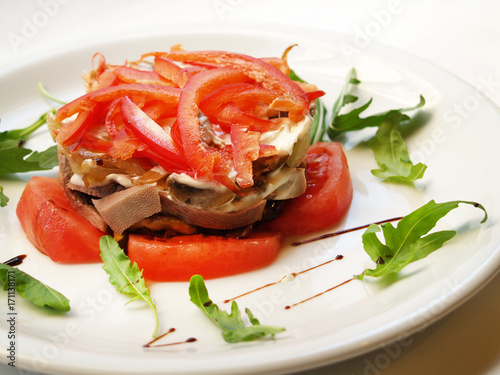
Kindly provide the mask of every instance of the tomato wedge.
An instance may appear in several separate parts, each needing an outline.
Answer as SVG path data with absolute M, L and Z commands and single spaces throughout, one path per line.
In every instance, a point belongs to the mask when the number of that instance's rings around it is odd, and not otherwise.
M 318 142 L 308 148 L 307 167 L 306 171 L 307 187 L 306 191 L 303 195 L 289 201 L 284 202 L 283 210 L 276 219 L 262 224 L 266 230 L 280 231 L 286 234 L 307 234 L 330 227 L 340 220 L 347 211 L 352 201 L 353 190 L 347 160 L 340 144 L 335 142 Z
M 17 205 L 16 212 L 22 227 L 30 241 L 43 253 L 49 256 L 54 262 L 69 263 L 78 263 L 101 262 L 99 240 L 104 233 L 93 226 L 72 207 L 57 179 L 48 177 L 37 176 L 30 179 Z
M 188 281 L 193 274 L 200 274 L 206 279 L 222 277 L 243 273 L 261 268 L 270 264 L 277 258 L 282 242 L 282 238 L 279 234 L 267 233 L 258 233 L 246 238 L 231 238 L 218 236 L 194 235 L 178 236 L 166 239 L 162 239 L 136 234 L 129 235 L 128 248 L 128 254 L 131 261 L 137 263 L 145 278 L 152 281 Z

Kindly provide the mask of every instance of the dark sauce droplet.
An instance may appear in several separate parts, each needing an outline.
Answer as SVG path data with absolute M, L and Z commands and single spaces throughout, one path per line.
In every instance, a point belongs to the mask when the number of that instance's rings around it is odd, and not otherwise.
M 203 304 L 204 307 L 208 307 L 208 306 L 212 305 L 213 302 L 212 301 L 208 301 Z
M 28 256 L 24 254 L 23 255 L 19 255 L 12 258 L 3 263 L 12 267 L 22 264 L 24 259 Z

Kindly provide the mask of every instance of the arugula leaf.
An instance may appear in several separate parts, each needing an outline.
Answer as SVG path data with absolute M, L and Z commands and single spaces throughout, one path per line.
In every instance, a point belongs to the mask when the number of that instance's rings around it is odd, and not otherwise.
M 442 218 L 452 210 L 458 207 L 460 203 L 472 205 L 484 211 L 484 217 L 480 223 L 484 223 L 487 219 L 487 212 L 481 204 L 473 202 L 461 200 L 439 203 L 432 200 L 423 206 L 404 217 L 398 224 L 396 228 L 390 223 L 381 224 L 381 228 L 377 225 L 371 224 L 362 236 L 364 249 L 370 257 L 377 265 L 375 269 L 367 269 L 360 275 L 355 276 L 361 280 L 365 276 L 379 277 L 398 272 L 408 264 L 423 258 L 441 247 L 457 233 L 449 230 L 432 233 L 424 237 L 436 224 L 438 220 Z M 386 244 L 382 244 L 375 233 L 382 231 Z
M 51 101 L 59 104 L 64 105 L 68 103 L 68 102 L 60 100 L 47 91 L 42 82 L 38 82 L 37 86 L 38 90 L 42 96 Z
M 356 69 L 352 68 L 347 75 L 340 94 L 333 106 L 331 123 L 330 127 L 334 129 L 334 124 L 339 115 L 341 109 L 346 105 L 357 101 L 359 98 L 349 93 L 348 92 L 352 84 L 353 85 L 357 85 L 361 82 L 357 78 L 356 73 Z
M 313 119 L 309 133 L 310 135 L 310 144 L 313 144 L 322 140 L 326 131 L 326 116 L 327 112 L 326 108 L 321 99 L 317 98 L 316 101 L 316 108 L 313 117 Z M 293 81 L 298 81 L 304 83 L 308 83 L 301 78 L 291 69 L 288 75 Z
M 420 100 L 418 104 L 412 107 L 406 108 L 394 109 L 362 118 L 360 116 L 372 103 L 373 98 L 361 106 L 347 113 L 341 115 L 340 112 L 343 107 L 348 104 L 355 103 L 359 98 L 349 92 L 352 85 L 359 85 L 361 82 L 357 77 L 355 69 L 353 67 L 349 72 L 346 78 L 340 94 L 333 107 L 332 116 L 327 132 L 331 140 L 344 132 L 361 130 L 368 127 L 378 127 L 387 117 L 396 113 L 400 114 L 420 108 L 425 105 L 425 100 L 423 96 L 420 96 Z M 405 115 L 401 117 L 401 121 L 405 121 L 409 120 L 409 116 Z
M 415 165 L 411 162 L 407 148 L 399 130 L 399 126 L 404 116 L 399 112 L 392 112 L 385 116 L 377 131 L 375 137 L 370 140 L 370 145 L 380 169 L 374 169 L 370 172 L 375 176 L 389 182 L 413 182 L 418 179 L 422 178 L 427 167 L 425 164 L 421 163 Z
M 0 133 L 0 174 L 16 173 L 51 169 L 58 164 L 57 155 L 57 147 L 53 146 L 46 150 L 41 152 L 31 150 L 23 147 L 22 145 L 27 137 L 40 127 L 46 123 L 46 118 L 48 113 L 54 113 L 54 111 L 49 111 L 43 115 L 31 125 L 26 128 L 6 131 Z
M 102 268 L 108 273 L 110 283 L 116 287 L 117 291 L 129 297 L 131 302 L 142 299 L 150 308 L 154 312 L 156 324 L 154 330 L 153 337 L 157 336 L 159 328 L 159 318 L 155 303 L 151 297 L 150 290 L 146 287 L 142 272 L 136 263 L 132 263 L 116 241 L 110 235 L 105 235 L 100 238 L 100 243 L 101 257 L 104 263 Z
M 3 282 L 3 290 L 7 291 L 15 285 L 15 288 L 18 294 L 32 303 L 40 307 L 49 307 L 59 311 L 66 312 L 70 310 L 69 300 L 65 296 L 24 272 L 18 269 L 2 263 L 0 263 L 0 282 Z
M 5 207 L 7 204 L 9 200 L 9 199 L 3 192 L 3 188 L 4 187 L 0 186 L 0 207 Z
M 316 106 L 311 126 L 310 133 L 311 140 L 310 144 L 313 144 L 322 141 L 325 133 L 326 133 L 326 117 L 327 111 L 325 106 L 319 97 L 316 101 Z
M 237 304 L 233 299 L 230 314 L 225 311 L 221 311 L 217 305 L 213 303 L 209 296 L 202 275 L 193 275 L 190 280 L 189 291 L 190 299 L 203 313 L 207 317 L 218 327 L 222 330 L 222 335 L 225 341 L 231 343 L 250 341 L 256 340 L 271 335 L 272 338 L 276 334 L 284 331 L 285 329 L 280 327 L 266 326 L 262 326 L 258 320 L 253 315 L 249 309 L 245 309 L 250 321 L 251 326 L 245 326 L 241 317 L 241 313 Z

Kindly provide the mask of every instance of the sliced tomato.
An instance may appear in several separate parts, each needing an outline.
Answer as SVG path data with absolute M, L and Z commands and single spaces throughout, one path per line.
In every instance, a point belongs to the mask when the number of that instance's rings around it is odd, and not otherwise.
M 306 171 L 307 187 L 306 191 L 303 195 L 291 200 L 284 202 L 283 210 L 276 219 L 262 224 L 266 230 L 279 231 L 288 234 L 307 234 L 330 227 L 340 220 L 347 211 L 351 203 L 353 191 L 347 160 L 340 144 L 335 142 L 319 142 L 309 147 L 307 154 L 307 167 Z
M 161 239 L 149 236 L 135 234 L 129 235 L 128 246 L 128 254 L 131 261 L 137 263 L 145 278 L 152 281 L 188 281 L 193 274 L 200 274 L 206 279 L 222 277 L 248 272 L 264 267 L 272 263 L 277 257 L 283 240 L 279 234 L 265 233 L 259 233 L 247 238 L 231 238 L 218 236 L 194 235 L 178 236 L 166 239 Z
M 100 262 L 99 238 L 105 234 L 94 227 L 72 207 L 57 179 L 41 176 L 37 176 L 30 179 L 22 194 L 16 210 L 20 223 L 28 238 L 41 252 L 49 256 L 54 262 L 69 263 L 79 263 Z

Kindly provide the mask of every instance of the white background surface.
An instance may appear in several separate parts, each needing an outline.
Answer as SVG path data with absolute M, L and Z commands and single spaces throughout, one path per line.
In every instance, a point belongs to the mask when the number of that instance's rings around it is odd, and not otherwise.
M 431 1 L 335 1 L 274 1 L 270 0 L 144 1 L 119 0 L 109 1 L 44 0 L 28 1 L 1 0 L 0 5 L 0 68 L 32 58 L 48 50 L 60 48 L 70 42 L 74 45 L 85 44 L 101 36 L 110 37 L 137 34 L 160 33 L 177 27 L 184 29 L 205 26 L 229 29 L 251 24 L 258 24 L 261 30 L 278 25 L 298 25 L 344 33 L 352 37 L 353 45 L 361 48 L 368 43 L 381 43 L 407 52 L 429 61 L 461 78 L 490 98 L 496 105 L 500 105 L 500 3 L 491 1 L 442 1 L 438 4 Z M 491 375 L 500 373 L 500 275 L 494 279 L 466 303 L 441 320 L 409 338 L 406 345 L 389 346 L 360 357 L 327 367 L 302 373 L 310 375 L 342 374 L 371 375 L 420 374 Z M 1 364 L 0 373 L 10 375 L 19 373 Z M 480 142 L 484 134 L 479 134 L 470 142 Z

